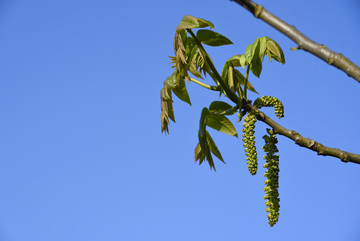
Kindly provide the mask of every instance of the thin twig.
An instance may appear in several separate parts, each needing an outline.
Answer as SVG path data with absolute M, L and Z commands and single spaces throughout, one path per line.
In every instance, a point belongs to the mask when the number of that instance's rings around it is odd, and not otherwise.
M 337 53 L 329 49 L 325 46 L 317 43 L 307 37 L 295 28 L 274 15 L 268 11 L 262 6 L 257 4 L 252 1 L 248 0 L 230 0 L 237 3 L 242 6 L 253 14 L 257 18 L 261 19 L 273 27 L 278 30 L 291 39 L 298 45 L 297 49 L 302 49 L 318 57 L 326 62 L 330 65 L 332 65 L 345 72 L 349 76 L 355 79 L 360 83 L 360 67 L 356 65 L 350 60 L 344 56 L 340 53 Z

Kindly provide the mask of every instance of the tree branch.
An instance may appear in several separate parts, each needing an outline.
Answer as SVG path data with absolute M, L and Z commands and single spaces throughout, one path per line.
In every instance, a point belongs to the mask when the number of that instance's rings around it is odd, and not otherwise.
M 332 65 L 345 72 L 349 76 L 355 79 L 360 83 L 360 67 L 356 65 L 350 60 L 344 56 L 340 53 L 334 52 L 322 44 L 318 44 L 307 37 L 295 28 L 277 17 L 268 11 L 262 6 L 255 3 L 250 0 L 230 0 L 237 3 L 242 6 L 253 14 L 257 18 L 261 19 L 273 27 L 278 30 L 291 39 L 298 45 L 298 49 L 302 49 L 313 54 L 326 62 L 330 65 Z
M 207 62 L 212 71 L 213 77 L 217 80 L 224 91 L 231 101 L 232 101 L 237 105 L 232 108 L 241 108 L 247 111 L 254 110 L 257 114 L 257 119 L 263 122 L 272 127 L 275 132 L 281 135 L 285 136 L 294 141 L 298 145 L 309 149 L 313 151 L 317 152 L 318 155 L 328 156 L 332 156 L 338 158 L 344 162 L 351 162 L 355 163 L 360 164 L 360 155 L 355 154 L 343 151 L 339 149 L 327 147 L 311 139 L 306 138 L 302 136 L 298 133 L 293 130 L 291 131 L 282 126 L 260 111 L 254 106 L 250 104 L 250 101 L 246 99 L 240 99 L 228 86 L 222 79 L 220 75 L 217 71 L 202 45 L 195 35 L 189 28 L 187 30 L 193 38 L 198 46 L 200 48 L 204 51 Z
M 304 147 L 313 151 L 317 152 L 318 155 L 328 156 L 332 156 L 338 158 L 344 162 L 352 162 L 360 165 L 360 155 L 344 151 L 336 148 L 332 148 L 325 146 L 320 143 L 308 138 L 303 137 L 297 132 L 293 130 L 289 130 L 279 124 L 253 106 L 249 103 L 244 104 L 244 108 L 248 111 L 252 110 L 258 113 L 257 119 L 263 122 L 272 127 L 274 131 L 278 134 L 282 135 L 294 141 L 298 146 Z

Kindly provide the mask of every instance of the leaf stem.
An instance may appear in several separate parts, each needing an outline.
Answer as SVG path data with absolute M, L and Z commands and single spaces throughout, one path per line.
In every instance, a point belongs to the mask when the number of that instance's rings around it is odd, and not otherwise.
M 215 91 L 219 91 L 219 87 L 217 86 L 212 86 L 204 83 L 196 79 L 192 78 L 190 78 L 190 82 L 191 81 L 207 89 Z

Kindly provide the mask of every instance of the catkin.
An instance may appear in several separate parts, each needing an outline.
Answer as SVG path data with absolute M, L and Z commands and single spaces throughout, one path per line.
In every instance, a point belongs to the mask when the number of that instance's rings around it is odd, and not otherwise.
M 243 126 L 244 127 L 242 131 L 243 140 L 246 154 L 246 158 L 249 170 L 252 175 L 255 175 L 257 171 L 257 165 L 258 167 L 257 160 L 257 155 L 255 143 L 255 138 L 254 134 L 255 132 L 254 130 L 256 121 L 256 117 L 254 113 L 252 112 L 248 112 L 248 113 L 244 119 Z
M 284 117 L 284 107 L 281 101 L 275 97 L 267 96 L 263 96 L 260 98 L 258 98 L 255 100 L 253 105 L 257 107 L 257 108 L 266 107 L 274 107 L 274 110 L 276 115 L 279 119 L 283 117 Z
M 268 213 L 267 217 L 269 221 L 270 226 L 273 226 L 278 221 L 280 205 L 279 203 L 280 201 L 278 190 L 279 186 L 279 155 L 277 154 L 278 150 L 276 146 L 277 142 L 276 134 L 272 130 L 268 129 L 267 130 L 268 135 L 264 135 L 263 138 L 265 140 L 265 144 L 262 149 L 266 152 L 266 156 L 262 157 L 266 160 L 266 162 L 263 167 L 267 169 L 264 175 L 267 179 L 265 181 L 265 185 L 264 189 L 265 193 L 264 199 L 268 201 L 265 202 L 267 208 L 265 209 Z

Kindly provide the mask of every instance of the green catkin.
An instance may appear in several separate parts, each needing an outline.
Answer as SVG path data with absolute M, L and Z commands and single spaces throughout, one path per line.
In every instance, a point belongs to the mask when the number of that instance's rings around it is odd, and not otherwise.
M 277 154 L 278 150 L 276 146 L 277 142 L 276 134 L 272 130 L 268 129 L 267 130 L 268 135 L 264 135 L 263 138 L 265 140 L 265 144 L 262 149 L 266 152 L 266 156 L 262 157 L 267 161 L 264 166 L 267 170 L 264 175 L 267 179 L 265 181 L 265 185 L 264 189 L 265 193 L 264 199 L 268 201 L 265 202 L 267 208 L 265 209 L 268 213 L 267 217 L 269 221 L 270 226 L 273 226 L 278 221 L 280 205 L 279 202 L 280 202 L 278 190 L 279 186 L 279 155 Z
M 242 131 L 243 140 L 246 154 L 246 158 L 249 170 L 252 175 L 255 175 L 257 171 L 257 165 L 258 167 L 257 160 L 257 155 L 255 143 L 255 137 L 254 135 L 255 131 L 254 131 L 256 120 L 256 115 L 252 112 L 248 112 L 248 113 L 244 119 L 243 125 L 244 127 Z
M 276 115 L 279 119 L 283 117 L 284 117 L 284 107 L 281 101 L 275 97 L 267 96 L 263 96 L 260 98 L 258 98 L 255 100 L 253 105 L 257 107 L 257 108 L 266 107 L 274 107 L 274 110 Z

